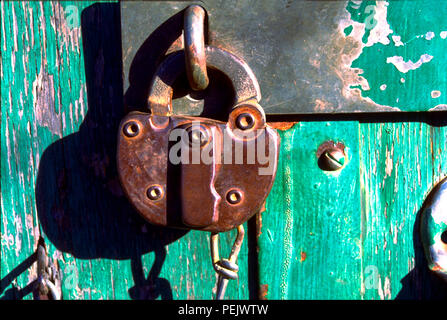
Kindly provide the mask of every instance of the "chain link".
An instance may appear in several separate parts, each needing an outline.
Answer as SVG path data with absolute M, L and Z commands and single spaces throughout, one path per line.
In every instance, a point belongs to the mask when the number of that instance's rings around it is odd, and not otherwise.
M 49 297 L 53 300 L 61 300 L 62 295 L 60 282 L 60 275 L 57 269 L 47 255 L 46 247 L 42 239 L 40 239 L 38 244 L 37 253 L 36 251 L 37 259 L 37 278 L 35 290 L 37 291 L 37 295 L 40 300 L 47 300 Z

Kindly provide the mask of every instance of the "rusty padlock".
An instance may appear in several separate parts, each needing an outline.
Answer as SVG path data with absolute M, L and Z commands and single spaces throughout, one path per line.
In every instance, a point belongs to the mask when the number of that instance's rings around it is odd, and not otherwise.
M 173 115 L 172 110 L 173 83 L 185 69 L 185 51 L 178 51 L 168 56 L 160 65 L 153 80 L 148 99 L 148 107 L 151 113 L 131 112 L 122 121 L 119 128 L 117 161 L 120 181 L 127 196 L 138 211 L 146 220 L 155 225 L 215 232 L 223 232 L 239 226 L 259 211 L 272 187 L 276 172 L 279 149 L 279 137 L 276 131 L 267 125 L 265 115 L 262 108 L 258 103 L 260 99 L 260 89 L 254 74 L 246 63 L 228 51 L 216 47 L 206 46 L 206 66 L 222 72 L 231 80 L 235 94 L 232 110 L 226 122 L 200 117 Z

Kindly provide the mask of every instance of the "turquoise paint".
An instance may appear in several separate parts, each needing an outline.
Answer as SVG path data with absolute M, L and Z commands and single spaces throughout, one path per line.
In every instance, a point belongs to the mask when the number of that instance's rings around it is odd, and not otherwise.
M 387 14 L 387 22 L 393 32 L 388 35 L 390 43 L 386 45 L 379 43 L 364 48 L 360 56 L 352 63 L 351 67 L 364 70 L 361 74 L 369 83 L 370 90 L 361 89 L 363 97 L 368 97 L 379 104 L 398 108 L 403 111 L 414 111 L 429 110 L 439 105 L 447 105 L 447 78 L 445 74 L 447 70 L 447 32 L 440 33 L 447 30 L 447 2 L 432 0 L 428 1 L 388 1 Z M 365 32 L 362 41 L 365 45 L 373 29 L 367 26 L 377 26 L 377 21 L 371 23 L 371 7 L 375 1 L 367 1 L 358 6 L 350 0 L 346 9 L 350 14 L 352 20 L 365 24 Z M 410 70 L 406 73 L 400 71 L 391 63 L 387 63 L 387 57 L 400 56 L 405 61 L 417 62 L 425 54 L 433 56 L 432 60 L 423 64 L 415 70 Z M 397 46 L 393 40 L 392 36 L 400 36 L 401 45 Z
M 363 1 L 359 4 L 352 1 L 349 1 L 347 5 L 346 9 L 350 14 L 352 20 L 370 26 L 365 28 L 365 33 L 362 39 L 363 42 L 366 43 L 372 29 L 377 23 L 377 22 L 374 18 L 376 3 L 376 1 Z
M 348 26 L 348 27 L 344 29 L 345 36 L 346 36 L 350 35 L 353 29 L 353 28 L 352 26 Z

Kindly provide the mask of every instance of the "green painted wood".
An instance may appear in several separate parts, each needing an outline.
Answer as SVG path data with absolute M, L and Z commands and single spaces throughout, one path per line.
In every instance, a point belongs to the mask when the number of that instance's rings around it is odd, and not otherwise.
M 426 1 L 362 1 L 360 4 L 350 0 L 345 8 L 351 16 L 346 28 L 353 28 L 346 37 L 359 43 L 361 50 L 360 54 L 350 61 L 352 69 L 357 69 L 363 83 L 356 85 L 351 84 L 351 88 L 357 88 L 363 97 L 368 98 L 380 105 L 392 107 L 394 111 L 421 111 L 446 109 L 447 103 L 447 78 L 443 75 L 447 66 L 447 58 L 444 53 L 447 46 L 447 22 L 445 18 L 447 11 L 447 3 L 443 1 L 432 0 Z
M 364 299 L 425 299 L 446 297 L 446 285 L 429 273 L 419 235 L 420 215 L 423 202 L 434 185 L 447 175 L 447 160 L 446 145 L 447 128 L 431 126 L 425 123 L 415 123 L 402 122 L 398 123 L 361 124 L 361 133 L 362 158 L 361 165 L 364 237 L 363 238 L 363 282 Z
M 331 122 L 328 130 L 324 123 L 304 123 L 282 134 L 282 149 L 279 174 L 272 193 L 268 199 L 260 227 L 259 248 L 260 281 L 263 296 L 268 299 L 439 299 L 446 298 L 447 284 L 429 272 L 419 237 L 420 210 L 427 194 L 435 184 L 447 175 L 447 127 L 424 123 L 428 117 L 421 116 L 418 122 L 368 123 L 354 123 Z M 356 158 L 343 169 L 338 177 L 325 174 L 318 168 L 315 152 L 324 136 L 328 139 L 345 139 L 346 145 L 355 144 Z M 358 189 L 362 193 L 355 198 Z
M 63 270 L 63 299 L 211 299 L 216 279 L 209 256 L 209 234 L 155 228 L 145 223 L 132 209 L 120 190 L 115 167 L 115 139 L 118 122 L 123 115 L 122 100 L 119 6 L 115 3 L 71 2 L 5 2 L 1 1 L 1 154 L 1 238 L 0 299 L 32 299 L 32 281 L 37 277 L 33 254 L 40 234 L 44 236 L 51 256 Z M 258 259 L 260 295 L 270 299 L 342 299 L 445 298 L 446 285 L 428 272 L 418 237 L 418 214 L 425 197 L 434 184 L 447 174 L 447 130 L 445 121 L 421 114 L 418 119 L 395 116 L 392 122 L 378 123 L 374 116 L 361 122 L 303 122 L 281 133 L 282 142 L 278 176 L 259 224 Z M 428 25 L 424 20 L 431 13 L 425 8 L 415 24 L 402 29 L 400 19 L 417 7 L 412 4 L 396 4 L 388 5 L 389 23 L 407 44 L 404 49 L 390 40 L 391 49 L 377 42 L 376 47 L 366 47 L 352 67 L 364 69 L 371 91 L 361 88 L 364 96 L 408 111 L 415 110 L 411 102 L 426 108 L 444 104 L 446 83 L 442 74 L 446 64 L 439 52 L 447 40 L 442 37 L 442 19 Z M 350 161 L 339 174 L 326 174 L 318 168 L 315 153 L 321 142 L 328 140 L 343 140 L 349 149 Z M 246 299 L 256 291 L 252 283 L 255 266 L 249 255 L 256 245 L 245 240 L 240 256 L 240 279 L 229 284 L 227 298 Z M 435 56 L 431 62 L 405 74 L 403 83 L 391 64 L 384 62 L 383 51 L 400 50 L 405 59 L 414 59 L 425 53 Z M 222 255 L 227 255 L 234 236 L 233 232 L 222 236 Z M 435 32 L 433 40 L 420 37 L 410 42 L 412 36 Z M 344 37 L 351 37 L 357 26 L 343 30 Z M 386 91 L 379 88 L 385 83 L 382 75 L 386 75 Z M 358 9 L 346 7 L 352 15 Z M 371 68 L 369 61 L 380 62 Z
M 64 299 L 211 299 L 216 289 L 216 279 L 209 252 L 209 234 L 157 228 L 144 222 L 128 203 L 119 186 L 115 161 L 117 128 L 124 111 L 122 105 L 121 62 L 119 18 L 119 7 L 118 3 L 68 2 L 5 2 L 1 1 L 1 45 L 2 49 L 1 114 L 1 248 L 0 295 L 2 299 L 32 299 L 32 283 L 36 277 L 35 251 L 39 235 L 43 236 L 48 247 L 49 254 L 60 267 L 63 275 L 62 290 Z M 226 298 L 248 299 L 248 247 L 245 241 L 240 254 L 240 279 L 229 283 Z M 236 233 L 221 235 L 221 256 L 227 256 Z
M 361 191 L 361 211 L 354 211 L 352 219 L 360 219 L 360 230 L 361 270 L 359 274 L 351 274 L 352 278 L 344 287 L 354 297 L 365 299 L 417 298 L 422 299 L 445 297 L 446 285 L 428 272 L 419 237 L 419 220 L 421 207 L 426 196 L 437 181 L 446 176 L 446 122 L 442 120 L 443 114 L 438 117 L 422 114 L 411 118 L 395 115 L 388 117 L 391 123 L 379 123 L 377 116 L 358 117 L 363 120 L 359 125 L 359 172 Z M 442 94 L 447 88 L 446 78 L 442 75 L 446 65 L 445 57 L 440 51 L 445 44 L 447 27 L 442 19 L 443 12 L 447 7 L 436 2 L 400 1 L 348 1 L 345 9 L 349 14 L 343 28 L 346 41 L 358 43 L 357 50 L 348 53 L 345 61 L 350 69 L 355 69 L 361 77 L 359 85 L 349 85 L 353 90 L 358 89 L 362 96 L 381 105 L 386 105 L 401 111 L 432 110 L 445 108 L 445 99 Z M 302 299 L 326 297 L 335 298 L 343 296 L 342 292 L 314 295 L 311 286 L 306 290 L 297 281 L 295 286 L 289 284 L 287 294 L 278 289 L 278 283 L 290 274 L 301 273 L 308 283 L 317 284 L 321 288 L 325 288 L 320 274 L 304 271 L 304 264 L 291 264 L 292 269 L 283 267 L 290 264 L 288 259 L 280 256 L 267 266 L 267 254 L 261 253 L 272 249 L 267 234 L 283 226 L 287 221 L 287 212 L 292 210 L 294 217 L 301 217 L 301 212 L 305 212 L 303 220 L 312 222 L 303 225 L 295 220 L 292 228 L 314 229 L 318 227 L 314 221 L 324 222 L 325 210 L 305 203 L 313 201 L 292 190 L 284 190 L 283 194 L 273 194 L 268 198 L 266 216 L 263 220 L 259 242 L 260 258 L 260 285 L 266 285 L 263 292 L 267 298 L 297 298 Z M 334 242 L 328 233 L 325 245 L 316 250 L 321 256 L 316 264 L 324 264 L 328 270 L 334 265 L 347 266 L 352 263 L 350 258 L 337 259 L 335 254 L 323 256 L 323 248 Z M 341 197 L 335 206 L 340 209 L 333 214 L 344 218 L 346 209 L 353 205 Z M 317 149 L 319 134 L 315 134 L 316 139 L 304 148 L 299 141 L 292 146 L 298 151 Z M 301 160 L 286 164 L 306 176 L 309 169 Z M 286 210 L 278 203 L 280 198 L 290 199 L 295 204 Z M 336 190 L 342 189 L 345 184 L 341 181 L 329 185 Z M 310 240 L 301 235 L 292 239 L 300 244 Z M 357 238 L 349 238 L 349 232 L 346 236 L 350 246 L 357 242 Z M 329 192 L 321 201 L 329 202 L 334 199 Z M 308 181 L 313 182 L 321 178 L 317 172 Z M 398 63 L 400 57 L 406 62 L 405 66 Z M 430 59 L 425 61 L 416 62 L 423 56 Z M 333 247 L 335 251 L 346 245 Z M 275 274 L 274 269 L 283 271 Z M 298 258 L 298 252 L 292 252 Z
M 262 221 L 259 232 L 259 261 L 261 294 L 268 299 L 360 299 L 360 291 L 351 289 L 361 286 L 361 216 L 359 164 L 359 122 L 302 122 L 281 134 L 281 146 L 278 172 L 272 192 L 267 200 L 266 209 L 262 214 Z M 342 171 L 330 172 L 321 170 L 318 164 L 317 150 L 321 144 L 329 140 L 342 143 L 346 146 L 348 161 Z

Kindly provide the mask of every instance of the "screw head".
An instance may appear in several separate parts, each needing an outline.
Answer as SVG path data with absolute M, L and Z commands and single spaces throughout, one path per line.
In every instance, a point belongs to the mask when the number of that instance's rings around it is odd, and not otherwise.
M 228 191 L 226 197 L 227 202 L 233 205 L 240 203 L 242 199 L 242 194 L 239 190 L 235 189 L 231 189 L 233 190 Z
M 163 190 L 161 186 L 157 185 L 153 185 L 148 188 L 146 194 L 149 199 L 153 201 L 155 201 L 161 199 L 163 195 Z
M 319 159 L 319 164 L 320 168 L 326 171 L 335 171 L 340 169 L 343 168 L 346 162 L 346 155 L 341 149 L 334 147 L 324 150 Z
M 236 117 L 236 125 L 239 129 L 243 130 L 247 130 L 252 129 L 255 123 L 255 120 L 252 114 L 248 113 L 243 113 Z
M 138 135 L 140 130 L 140 127 L 138 123 L 134 121 L 129 121 L 124 125 L 123 130 L 124 134 L 128 137 L 134 137 Z

